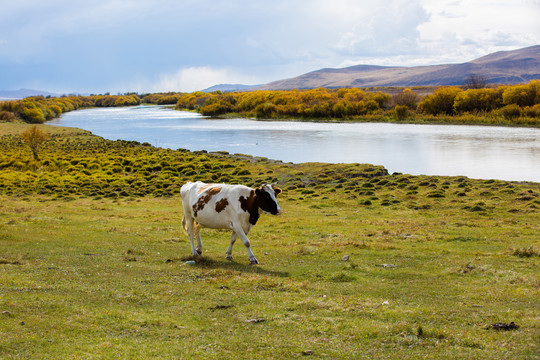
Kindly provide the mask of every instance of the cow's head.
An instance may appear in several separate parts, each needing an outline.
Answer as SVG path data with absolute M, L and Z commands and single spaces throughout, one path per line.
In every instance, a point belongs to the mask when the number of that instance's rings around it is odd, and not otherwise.
M 269 213 L 273 215 L 280 215 L 282 212 L 277 202 L 276 198 L 279 193 L 281 193 L 281 189 L 275 188 L 271 185 L 265 184 L 256 189 L 257 201 L 259 208 L 263 211 Z

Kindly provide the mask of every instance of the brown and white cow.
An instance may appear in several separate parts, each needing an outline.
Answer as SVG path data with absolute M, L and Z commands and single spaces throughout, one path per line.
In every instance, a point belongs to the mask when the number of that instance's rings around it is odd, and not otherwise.
M 232 229 L 230 244 L 226 252 L 226 258 L 232 261 L 232 248 L 237 238 L 241 239 L 247 250 L 251 264 L 259 264 L 250 247 L 250 243 L 247 235 L 252 227 L 256 224 L 262 211 L 277 216 L 282 212 L 277 202 L 276 197 L 282 190 L 267 183 L 256 189 L 241 185 L 209 184 L 198 181 L 185 183 L 181 189 L 184 217 L 182 223 L 190 238 L 192 255 L 197 256 L 202 255 L 202 244 L 200 236 L 200 227 L 219 229 Z M 194 237 L 197 237 L 197 249 L 194 245 Z

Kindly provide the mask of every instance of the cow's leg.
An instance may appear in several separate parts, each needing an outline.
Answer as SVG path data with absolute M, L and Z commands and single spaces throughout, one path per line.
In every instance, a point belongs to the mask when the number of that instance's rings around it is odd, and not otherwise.
M 232 253 L 232 248 L 238 236 L 237 235 L 235 231 L 233 231 L 232 234 L 229 246 L 226 252 L 226 259 L 229 260 L 233 260 Z
M 194 234 L 197 240 L 197 246 L 196 251 L 198 255 L 202 255 L 203 246 L 200 234 L 201 226 L 197 223 L 195 223 L 194 228 Z
M 254 255 L 250 248 L 250 242 L 246 234 L 242 228 L 239 224 L 233 224 L 233 230 L 242 241 L 246 248 L 248 253 L 249 259 L 251 264 L 258 264 L 258 261 Z
M 190 217 L 186 216 L 185 217 L 186 229 L 190 240 L 191 246 L 191 252 L 193 256 L 197 256 L 199 255 L 195 248 L 194 243 L 194 232 L 195 228 L 194 219 Z

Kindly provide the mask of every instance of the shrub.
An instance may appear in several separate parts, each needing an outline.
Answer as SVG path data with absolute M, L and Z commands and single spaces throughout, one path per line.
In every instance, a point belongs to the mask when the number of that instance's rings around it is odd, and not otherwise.
M 273 115 L 276 111 L 276 106 L 270 102 L 266 102 L 266 103 L 258 105 L 255 109 L 256 114 L 257 118 L 269 118 L 273 116 Z
M 509 87 L 505 89 L 502 95 L 503 103 L 507 105 L 512 104 L 518 105 L 522 107 L 527 106 L 533 106 L 540 103 L 540 80 L 536 80 L 524 85 L 518 85 Z
M 499 107 L 502 102 L 502 97 L 501 92 L 495 89 L 489 89 L 486 88 L 482 89 L 471 89 L 457 93 L 455 97 L 453 107 L 456 113 L 468 112 L 489 111 Z
M 37 108 L 38 107 L 35 107 L 31 108 L 24 108 L 22 112 L 22 116 L 25 121 L 29 123 L 41 123 L 45 122 L 45 117 L 41 109 Z
M 380 92 L 376 92 L 378 93 L 371 94 L 367 97 L 368 101 L 372 101 L 376 102 L 378 108 L 382 109 L 387 108 L 390 102 L 391 98 L 392 97 L 388 94 Z
M 513 249 L 513 254 L 514 256 L 523 257 L 527 257 L 527 258 L 535 256 L 540 256 L 540 251 L 537 250 L 532 247 L 534 246 L 531 246 L 527 248 L 521 248 Z
M 392 96 L 392 102 L 395 106 L 396 105 L 406 106 L 408 109 L 415 110 L 417 107 L 420 97 L 417 93 L 408 88 L 406 88 L 400 93 L 396 95 Z
M 393 110 L 396 119 L 401 121 L 406 119 L 409 115 L 409 107 L 405 105 L 396 105 Z
M 35 125 L 33 127 L 26 131 L 21 134 L 21 137 L 26 144 L 31 148 L 35 161 L 39 161 L 38 150 L 39 146 L 50 136 L 43 131 L 38 129 Z
M 450 115 L 454 113 L 454 101 L 456 97 L 462 90 L 456 87 L 441 87 L 432 94 L 424 97 L 418 106 L 420 111 L 429 114 L 433 115 L 444 114 Z
M 528 107 L 525 107 L 522 111 L 524 116 L 532 117 L 536 117 L 540 118 L 540 104 L 536 104 L 536 105 Z
M 517 118 L 521 115 L 521 110 L 519 106 L 515 104 L 511 104 L 505 106 L 498 111 L 500 115 L 502 115 L 505 119 L 510 120 Z
M 3 110 L 0 110 L 0 121 L 12 122 L 16 120 L 17 119 L 15 115 L 11 112 Z

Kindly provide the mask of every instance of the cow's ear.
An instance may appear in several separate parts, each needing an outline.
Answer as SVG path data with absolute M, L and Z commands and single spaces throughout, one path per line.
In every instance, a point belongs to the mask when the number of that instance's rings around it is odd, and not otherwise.
M 274 188 L 274 191 L 276 196 L 282 192 L 283 191 L 279 188 Z

